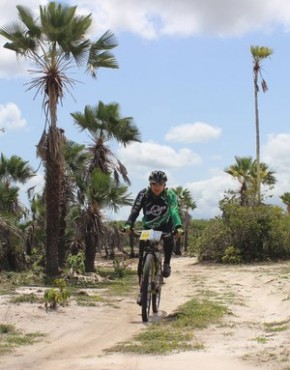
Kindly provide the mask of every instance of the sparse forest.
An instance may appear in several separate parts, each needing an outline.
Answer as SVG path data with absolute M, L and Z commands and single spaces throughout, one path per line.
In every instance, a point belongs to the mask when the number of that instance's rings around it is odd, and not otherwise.
M 7 41 L 4 47 L 33 63 L 38 70 L 28 87 L 44 95 L 43 106 L 46 126 L 37 145 L 37 153 L 45 170 L 45 185 L 42 193 L 36 193 L 30 188 L 28 194 L 30 207 L 23 207 L 19 200 L 19 186 L 35 175 L 34 169 L 24 159 L 14 156 L 8 158 L 2 152 L 0 162 L 0 270 L 19 271 L 30 269 L 41 270 L 48 279 L 58 277 L 73 264 L 79 266 L 83 272 L 95 272 L 95 253 L 101 253 L 114 259 L 116 250 L 133 258 L 135 242 L 123 236 L 119 231 L 122 222 L 108 222 L 103 213 L 108 208 L 117 212 L 122 206 L 132 204 L 132 197 L 129 191 L 130 180 L 124 163 L 119 160 L 110 148 L 113 141 L 124 146 L 135 141 L 141 141 L 141 134 L 132 117 L 122 117 L 118 103 L 104 104 L 101 100 L 94 106 L 85 106 L 83 112 L 71 112 L 72 122 L 90 134 L 91 144 L 76 143 L 68 140 L 58 122 L 58 111 L 64 95 L 76 82 L 68 75 L 72 64 L 79 68 L 83 67 L 94 79 L 99 68 L 118 68 L 118 63 L 111 51 L 118 46 L 114 34 L 108 30 L 95 41 L 87 37 L 92 21 L 91 15 L 77 15 L 77 7 L 51 2 L 46 6 L 40 6 L 37 19 L 31 10 L 21 5 L 17 6 L 19 19 L 17 23 L 1 26 L 0 33 Z M 180 255 L 185 253 L 198 256 L 200 261 L 210 260 L 215 262 L 230 263 L 285 259 L 290 258 L 289 193 L 282 194 L 281 198 L 287 207 L 288 213 L 276 206 L 268 204 L 270 193 L 276 182 L 275 173 L 267 164 L 260 161 L 258 92 L 260 77 L 262 89 L 265 93 L 268 87 L 261 74 L 261 63 L 273 53 L 272 49 L 252 45 L 250 49 L 253 59 L 253 70 L 255 98 L 256 158 L 235 156 L 236 162 L 224 170 L 240 183 L 240 190 L 225 189 L 224 198 L 218 203 L 222 214 L 211 220 L 195 220 L 192 216 L 198 204 L 188 189 L 179 186 L 175 190 L 178 195 L 185 233 L 183 239 L 176 241 L 175 253 Z

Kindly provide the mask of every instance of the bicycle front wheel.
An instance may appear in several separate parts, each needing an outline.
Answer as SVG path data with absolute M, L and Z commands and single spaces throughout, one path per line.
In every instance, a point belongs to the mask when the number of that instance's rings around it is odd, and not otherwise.
M 155 278 L 154 286 L 154 290 L 152 294 L 152 311 L 155 313 L 159 312 L 158 311 L 161 299 L 161 293 L 162 283 L 163 281 L 161 260 L 160 258 L 157 262 L 158 266 Z
M 154 259 L 152 254 L 148 254 L 146 258 L 146 259 L 143 272 L 143 277 L 141 298 L 142 306 L 142 320 L 143 322 L 147 322 L 149 318 L 152 290 L 152 279 L 154 267 Z

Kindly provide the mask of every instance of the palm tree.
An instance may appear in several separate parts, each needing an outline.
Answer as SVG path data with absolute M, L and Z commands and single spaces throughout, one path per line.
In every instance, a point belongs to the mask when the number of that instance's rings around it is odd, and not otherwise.
M 258 97 L 259 88 L 258 81 L 260 75 L 261 81 L 261 86 L 264 93 L 268 90 L 267 84 L 262 75 L 261 68 L 261 62 L 265 59 L 269 58 L 272 54 L 273 50 L 267 47 L 261 46 L 251 46 L 250 50 L 252 55 L 253 61 L 253 71 L 254 87 L 255 109 L 255 116 L 256 138 L 256 163 L 257 169 L 256 174 L 257 172 L 257 200 L 259 205 L 261 200 L 261 196 L 260 185 L 261 184 L 260 177 L 260 145 L 259 120 Z
M 268 165 L 261 161 L 259 168 L 260 172 L 259 176 L 260 180 L 258 180 L 256 159 L 254 161 L 251 156 L 243 157 L 235 156 L 236 163 L 230 166 L 223 171 L 227 173 L 237 179 L 241 186 L 239 191 L 240 195 L 240 205 L 245 206 L 249 205 L 256 204 L 257 200 L 258 181 L 263 184 L 269 186 L 276 184 L 275 172 L 268 169 Z M 253 197 L 255 201 L 251 201 L 251 197 Z
M 66 164 L 65 169 L 62 185 L 62 194 L 60 208 L 60 232 L 58 250 L 59 266 L 62 268 L 65 264 L 65 259 L 68 247 L 67 238 L 67 217 L 69 208 L 75 203 L 76 195 L 75 187 L 76 183 L 76 178 L 80 178 L 84 172 L 86 164 L 89 158 L 88 154 L 85 149 L 85 145 L 81 145 L 76 143 L 72 141 L 66 141 L 64 149 L 64 155 Z
M 95 259 L 96 249 L 98 249 L 101 235 L 106 231 L 103 222 L 103 210 L 108 209 L 117 212 L 121 206 L 127 206 L 132 204 L 132 199 L 130 195 L 127 191 L 127 186 L 123 186 L 117 185 L 115 181 L 110 174 L 104 174 L 101 170 L 96 168 L 91 173 L 87 181 L 82 183 L 79 189 L 83 189 L 79 192 L 80 210 L 80 218 L 78 223 L 79 227 L 83 236 L 85 248 L 85 272 L 95 272 Z
M 262 162 L 260 162 L 260 184 L 268 186 L 269 186 L 271 189 L 276 182 L 275 171 L 269 169 L 269 167 L 266 163 Z M 257 193 L 258 184 L 258 180 L 257 169 L 256 161 L 257 160 L 253 161 L 252 174 L 252 183 L 253 189 L 256 189 L 254 193 Z M 263 195 L 261 193 L 261 200 L 263 199 Z
M 9 40 L 4 47 L 15 52 L 17 57 L 22 56 L 31 61 L 39 69 L 30 71 L 38 76 L 30 82 L 29 89 L 36 88 L 37 93 L 42 92 L 44 96 L 43 107 L 46 113 L 47 132 L 45 130 L 38 146 L 38 155 L 43 159 L 46 172 L 46 184 L 45 188 L 46 200 L 46 231 L 47 235 L 46 250 L 46 271 L 48 276 L 52 277 L 58 274 L 58 253 L 60 209 L 64 167 L 63 147 L 65 140 L 63 133 L 57 126 L 57 108 L 64 95 L 65 90 L 69 90 L 75 82 L 67 74 L 74 64 L 77 67 L 86 66 L 86 70 L 95 78 L 98 67 L 119 68 L 114 56 L 108 51 L 117 46 L 114 35 L 109 31 L 105 32 L 96 42 L 87 38 L 92 21 L 91 15 L 76 15 L 77 6 L 68 6 L 61 3 L 49 2 L 47 6 L 39 6 L 40 15 L 39 19 L 35 19 L 31 11 L 25 7 L 18 4 L 17 8 L 20 21 L 0 28 L 0 34 Z
M 19 202 L 19 188 L 16 183 L 24 184 L 29 179 L 35 175 L 32 168 L 27 161 L 23 161 L 19 156 L 13 155 L 9 158 L 8 158 L 1 152 L 0 161 L 0 211 L 6 213 L 17 215 L 17 214 L 21 209 Z
M 237 179 L 240 184 L 241 184 L 240 193 L 240 205 L 245 206 L 248 202 L 248 198 L 247 193 L 249 184 L 251 183 L 252 175 L 251 170 L 252 172 L 253 162 L 252 157 L 243 157 L 235 156 L 236 163 L 230 166 L 223 171 L 225 172 Z
M 19 203 L 19 188 L 16 183 L 26 184 L 24 183 L 34 175 L 33 171 L 28 162 L 24 161 L 19 157 L 15 155 L 8 158 L 1 153 L 0 160 L 0 242 L 0 247 L 1 251 L 0 255 L 0 268 L 11 269 L 15 270 L 23 266 L 25 259 L 23 258 L 24 254 L 24 250 L 21 245 L 24 245 L 25 235 L 19 228 L 19 221 L 26 211 Z
M 75 123 L 83 130 L 88 130 L 93 141 L 88 150 L 90 154 L 90 158 L 84 178 L 79 183 L 79 189 L 83 189 L 79 193 L 84 207 L 82 220 L 85 220 L 86 228 L 86 233 L 85 252 L 86 260 L 85 265 L 86 271 L 94 271 L 94 261 L 96 246 L 102 232 L 102 219 L 101 208 L 106 207 L 110 207 L 116 212 L 121 205 L 131 205 L 131 198 L 127 195 L 127 186 L 120 186 L 121 177 L 125 183 L 130 184 L 126 168 L 118 159 L 114 154 L 109 147 L 109 141 L 113 140 L 125 146 L 131 142 L 136 141 L 140 141 L 140 135 L 138 129 L 133 123 L 132 117 L 121 117 L 120 112 L 120 108 L 117 103 L 105 104 L 100 101 L 96 107 L 86 106 L 83 113 L 80 112 L 72 113 Z M 95 188 L 97 183 L 99 188 Z
M 182 219 L 184 227 L 184 247 L 185 251 L 187 251 L 188 243 L 188 233 L 190 225 L 191 216 L 190 215 L 189 210 L 193 210 L 197 207 L 195 202 L 190 191 L 187 189 L 180 186 L 177 187 L 173 189 L 176 193 L 178 197 L 179 203 L 179 209 Z
M 107 144 L 109 141 L 113 140 L 125 146 L 134 141 L 140 142 L 140 134 L 137 128 L 133 123 L 133 117 L 121 117 L 119 104 L 115 103 L 105 104 L 101 100 L 96 107 L 89 106 L 85 106 L 84 113 L 78 112 L 71 114 L 75 122 L 82 130 L 88 130 L 94 143 L 90 146 L 90 151 L 92 155 L 92 159 L 88 171 L 88 176 L 94 168 L 99 168 L 102 172 L 107 174 L 112 173 L 118 185 L 121 176 L 126 183 L 131 184 L 127 176 L 127 171 L 123 164 L 120 162 L 112 152 Z
M 290 215 L 290 192 L 286 192 L 280 196 L 280 198 L 282 201 L 287 207 L 287 211 Z
M 42 262 L 45 254 L 45 239 L 46 241 L 45 232 L 45 221 L 46 217 L 45 200 L 43 194 L 34 194 L 34 190 L 35 189 L 31 188 L 29 193 L 30 209 L 30 216 L 28 221 L 25 226 L 27 231 L 26 248 L 26 254 L 31 255 L 33 249 L 38 251 L 39 255 L 43 256 L 41 257 Z

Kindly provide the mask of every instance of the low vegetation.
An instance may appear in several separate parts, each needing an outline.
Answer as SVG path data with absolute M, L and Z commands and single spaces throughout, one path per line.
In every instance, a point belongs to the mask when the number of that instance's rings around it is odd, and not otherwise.
M 0 324 L 0 355 L 9 352 L 15 348 L 19 346 L 30 345 L 36 342 L 41 338 L 42 338 L 46 335 L 38 332 L 34 333 L 23 333 L 15 328 L 15 326 L 10 324 Z
M 97 267 L 96 273 L 75 274 L 74 270 L 71 275 L 66 271 L 61 278 L 53 280 L 49 285 L 43 274 L 34 274 L 33 271 L 19 272 L 2 272 L 0 275 L 0 283 L 1 283 L 0 296 L 3 295 L 9 304 L 35 304 L 48 310 L 57 310 L 60 306 L 63 307 L 70 304 L 74 301 L 77 305 L 92 307 L 100 304 L 115 305 L 115 298 L 113 302 L 112 297 L 126 295 L 134 288 L 136 281 L 136 272 L 132 270 L 126 261 L 112 260 Z M 45 334 L 37 333 L 24 333 L 19 330 L 9 322 L 9 317 L 1 317 L 2 322 L 0 325 L 0 355 L 11 351 L 18 346 L 32 344 L 42 339 Z M 23 293 L 27 288 L 28 293 Z
M 54 287 L 49 289 L 45 291 L 44 296 L 45 305 L 46 309 L 50 308 L 51 309 L 57 309 L 59 305 L 63 306 L 68 304 L 68 300 L 70 296 L 70 292 L 67 288 L 67 284 L 65 280 L 63 279 L 56 279 L 53 283 Z
M 191 248 L 191 253 L 198 255 L 199 261 L 208 261 L 233 264 L 246 263 L 257 261 L 274 261 L 290 258 L 290 216 L 282 212 L 281 208 L 274 206 L 264 205 L 253 207 L 246 207 L 233 204 L 227 204 L 223 209 L 223 215 L 209 221 L 206 227 L 200 236 L 196 238 L 194 243 Z
M 207 300 L 201 300 L 194 298 L 178 308 L 173 314 L 162 320 L 157 323 L 153 323 L 147 326 L 147 328 L 136 335 L 131 340 L 120 343 L 111 348 L 107 349 L 108 352 L 130 352 L 142 354 L 165 354 L 171 352 L 176 352 L 190 350 L 200 350 L 204 348 L 203 344 L 195 340 L 194 334 L 194 330 L 205 328 L 212 324 L 217 324 L 227 312 L 226 307 L 213 301 Z

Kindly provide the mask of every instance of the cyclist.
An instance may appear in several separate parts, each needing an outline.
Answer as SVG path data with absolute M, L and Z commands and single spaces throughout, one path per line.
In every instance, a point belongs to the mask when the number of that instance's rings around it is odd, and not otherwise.
M 167 233 L 174 232 L 179 235 L 183 235 L 182 224 L 178 209 L 178 199 L 174 190 L 166 187 L 167 177 L 164 171 L 156 170 L 151 172 L 149 179 L 149 186 L 140 191 L 137 196 L 132 207 L 131 212 L 125 225 L 125 229 L 132 229 L 141 209 L 143 210 L 143 215 L 142 224 L 144 229 L 153 229 Z M 170 262 L 174 245 L 174 237 L 172 235 L 164 239 L 164 261 L 162 273 L 165 278 L 169 277 L 171 273 L 171 269 Z M 140 240 L 139 247 L 138 275 L 140 279 L 142 269 L 142 260 L 144 243 Z

